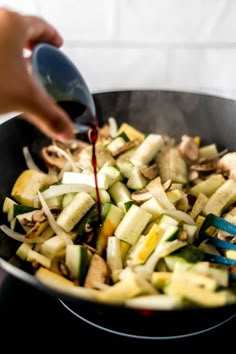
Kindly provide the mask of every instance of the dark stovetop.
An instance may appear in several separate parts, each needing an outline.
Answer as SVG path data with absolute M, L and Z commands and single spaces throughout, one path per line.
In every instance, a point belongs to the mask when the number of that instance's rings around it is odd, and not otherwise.
M 89 350 L 95 345 L 96 349 L 105 351 L 112 345 L 114 350 L 116 348 L 130 349 L 134 350 L 137 348 L 146 350 L 151 349 L 162 349 L 169 350 L 179 347 L 181 352 L 185 349 L 189 352 L 190 348 L 203 350 L 207 342 L 215 346 L 226 343 L 229 348 L 235 341 L 234 337 L 231 333 L 236 326 L 236 316 L 224 324 L 214 329 L 201 334 L 185 338 L 166 340 L 145 340 L 129 338 L 98 329 L 71 314 L 61 303 L 58 299 L 50 296 L 37 290 L 17 279 L 7 274 L 5 274 L 2 286 L 0 288 L 0 319 L 1 323 L 0 338 L 1 347 L 5 344 L 10 348 L 16 340 L 20 341 L 19 348 L 32 352 L 32 345 L 29 345 L 28 340 L 32 337 L 37 349 L 43 348 L 48 350 L 51 347 L 54 353 L 66 345 L 70 348 L 77 346 L 78 350 L 86 345 Z

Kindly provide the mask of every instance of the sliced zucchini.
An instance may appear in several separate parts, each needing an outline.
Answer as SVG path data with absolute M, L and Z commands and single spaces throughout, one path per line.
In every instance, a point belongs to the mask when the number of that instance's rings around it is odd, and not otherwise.
M 152 216 L 151 214 L 147 212 L 143 209 L 133 204 L 123 218 L 117 227 L 114 232 L 114 235 L 118 237 L 119 239 L 129 243 L 131 245 L 135 243 L 150 220 Z
M 95 202 L 89 194 L 85 192 L 80 192 L 82 193 L 77 193 L 71 201 L 62 211 L 59 215 L 57 219 L 57 221 L 58 225 L 62 227 L 64 230 L 68 232 L 72 230 L 73 228 L 82 218 L 94 204 Z
M 26 243 L 22 243 L 18 248 L 16 252 L 16 255 L 23 260 L 26 260 L 29 252 L 32 249 L 33 245 L 33 244 Z
M 178 309 L 184 307 L 184 303 L 182 299 L 178 296 L 173 296 L 165 294 L 159 294 L 155 295 L 152 295 L 140 296 L 130 299 L 125 302 L 125 306 L 138 309 L 138 308 L 142 309 L 159 310 L 169 310 Z
M 60 236 L 56 235 L 55 235 L 42 243 L 40 247 L 39 252 L 43 255 L 51 259 L 61 253 L 62 250 L 65 250 L 66 246 L 66 244 L 62 238 Z
M 170 216 L 163 214 L 159 220 L 159 221 L 158 225 L 164 229 L 166 229 L 169 225 L 176 226 L 180 223 L 175 219 Z
M 118 206 L 123 205 L 123 203 L 130 201 L 131 201 L 131 194 L 129 190 L 125 184 L 120 181 L 116 181 L 108 190 L 108 191 L 111 197 Z
M 51 259 L 31 249 L 31 250 L 28 251 L 26 259 L 27 262 L 40 264 L 40 265 L 44 266 L 44 267 L 49 269 L 51 265 Z
M 65 261 L 66 265 L 68 268 L 73 279 L 78 279 L 79 283 L 79 284 L 83 284 L 84 279 L 89 265 L 89 256 L 87 247 L 82 245 L 67 245 L 66 250 Z
M 211 143 L 213 144 L 206 145 L 199 148 L 199 158 L 210 161 L 208 160 L 213 160 L 217 158 L 218 156 L 218 151 L 217 147 L 215 143 Z
M 49 186 L 50 182 L 50 179 L 48 175 L 37 171 L 29 169 L 22 172 L 15 182 L 11 192 L 11 196 L 19 203 L 27 206 L 34 207 L 34 200 L 37 195 L 38 191 L 45 187 Z
M 128 160 L 123 160 L 125 161 L 117 159 L 116 164 L 121 173 L 125 178 L 129 178 L 132 173 L 133 169 L 134 169 L 134 165 Z
M 142 189 L 147 185 L 148 181 L 141 173 L 138 167 L 133 167 L 131 174 L 129 176 L 127 183 L 127 187 L 133 190 L 138 190 Z
M 172 182 L 177 183 L 186 184 L 188 181 L 187 165 L 185 161 L 181 156 L 180 153 L 177 148 L 173 147 L 166 150 L 165 150 L 158 155 L 157 163 L 158 163 L 160 174 L 161 179 L 162 183 L 166 182 L 167 180 L 171 180 Z
M 62 208 L 65 208 L 72 200 L 76 194 L 77 193 L 69 193 L 65 194 L 62 198 L 61 202 L 62 206 Z M 48 201 L 47 199 L 47 203 L 48 205 Z
M 193 284 L 185 280 L 178 279 L 178 280 L 173 281 L 169 284 L 167 288 L 169 293 L 167 294 L 180 296 L 198 305 L 208 307 L 214 307 L 223 306 L 230 303 L 235 300 L 235 295 L 228 291 L 212 291 Z
M 97 175 L 97 176 L 99 183 L 99 187 L 104 189 L 108 189 L 111 186 L 116 182 L 121 180 L 122 178 L 120 171 L 115 167 L 108 164 L 105 164 L 99 171 Z
M 126 141 L 121 135 L 119 136 L 114 139 L 108 144 L 107 144 L 106 148 L 111 152 L 112 155 L 114 153 L 126 143 Z
M 149 134 L 138 147 L 131 157 L 130 160 L 135 166 L 140 166 L 148 164 L 155 158 L 157 154 L 164 144 L 164 141 L 162 135 L 156 134 Z
M 2 209 L 4 213 L 8 213 L 10 210 L 11 209 L 13 208 L 15 204 L 17 204 L 14 200 L 8 197 L 7 196 L 4 200 Z
M 102 254 L 105 249 L 107 245 L 108 237 L 113 235 L 115 230 L 121 221 L 124 215 L 124 211 L 118 207 L 112 204 L 107 204 L 107 208 L 109 208 L 106 215 L 101 228 L 98 234 L 96 243 L 96 247 L 98 254 Z
M 144 140 L 145 136 L 143 133 L 127 123 L 122 123 L 118 130 L 118 134 L 121 134 L 123 132 L 128 136 L 129 140 L 137 140 L 141 143 Z
M 151 277 L 151 281 L 152 285 L 156 287 L 157 289 L 161 289 L 162 290 L 171 280 L 173 272 L 161 271 L 156 271 L 152 273 Z
M 111 237 L 108 237 L 107 248 L 106 252 L 107 256 L 107 263 L 111 271 L 111 275 L 113 282 L 116 282 L 123 267 L 122 257 L 121 252 L 120 241 L 117 237 L 113 236 L 109 236 Z
M 190 187 L 189 193 L 197 197 L 200 193 L 202 193 L 207 197 L 209 198 L 218 188 L 224 184 L 225 180 L 225 178 L 220 174 L 214 174 L 205 180 L 197 184 L 191 188 Z
M 156 198 L 152 197 L 151 198 L 140 205 L 140 207 L 152 215 L 152 220 L 154 220 L 158 217 L 163 214 L 163 207 Z
M 143 240 L 138 248 L 133 250 L 135 251 L 130 253 L 129 254 L 128 258 L 131 259 L 131 260 L 130 264 L 144 264 L 150 255 L 155 249 L 157 245 L 160 241 L 163 235 L 163 229 L 160 228 L 157 224 L 153 224 L 153 225 L 149 231 L 146 236 L 143 236 Z
M 211 195 L 203 209 L 204 216 L 210 213 L 220 216 L 224 209 L 228 207 L 233 204 L 236 200 L 236 183 L 233 179 L 229 179 L 226 181 Z
M 208 200 L 208 198 L 204 193 L 200 192 L 198 195 L 196 200 L 194 204 L 190 213 L 190 216 L 194 219 L 201 213 L 206 204 Z

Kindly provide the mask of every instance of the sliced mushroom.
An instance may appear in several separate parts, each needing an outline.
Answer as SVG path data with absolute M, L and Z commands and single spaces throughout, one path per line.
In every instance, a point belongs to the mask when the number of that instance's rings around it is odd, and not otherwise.
M 140 173 L 146 178 L 149 180 L 151 180 L 157 177 L 158 173 L 158 165 L 155 163 L 151 165 L 140 169 Z
M 197 161 L 199 154 L 199 148 L 197 144 L 195 142 L 193 138 L 185 134 L 181 137 L 181 142 L 179 145 L 178 149 L 182 156 L 183 157 L 190 163 Z
M 71 277 L 70 272 L 68 268 L 65 263 L 65 257 L 60 255 L 53 257 L 52 261 L 51 262 L 51 270 L 55 273 L 62 275 L 70 279 Z
M 178 239 L 182 241 L 187 241 L 188 239 L 188 234 L 186 230 L 183 230 L 179 232 L 178 235 Z
M 80 140 L 76 140 L 72 142 L 69 146 L 70 151 L 73 156 L 77 156 L 77 154 L 81 152 L 84 148 L 88 147 L 91 144 L 82 141 Z
M 35 222 L 33 222 L 33 221 L 26 218 L 23 218 L 20 223 L 22 223 L 20 224 L 24 227 L 27 227 L 32 228 L 34 226 Z
M 211 162 L 207 163 L 195 164 L 191 165 L 190 170 L 194 171 L 203 172 L 207 172 L 216 171 L 217 167 L 217 163 L 215 162 Z
M 228 172 L 229 174 L 229 178 L 232 178 L 236 180 L 236 152 L 232 152 L 226 154 L 218 160 L 217 165 L 217 169 L 223 172 Z
M 97 289 L 99 288 L 98 284 L 105 284 L 108 282 L 110 273 L 109 269 L 105 261 L 102 257 L 97 254 L 93 254 L 89 267 L 85 280 L 84 285 L 84 287 L 88 288 Z
M 218 231 L 217 232 L 216 237 L 221 240 L 235 244 L 236 244 L 236 237 L 232 235 L 227 233 L 227 232 L 220 230 Z
M 49 145 L 51 146 L 45 147 L 43 148 L 41 152 L 42 159 L 43 159 L 47 166 L 53 166 L 60 170 L 63 169 L 67 161 L 65 157 L 61 155 L 58 154 L 55 150 L 53 145 Z
M 41 223 L 39 222 L 35 222 L 37 223 L 34 223 L 33 227 L 32 227 L 28 230 L 26 234 L 26 238 L 32 239 L 36 237 L 39 229 L 41 225 Z
M 199 174 L 198 171 L 194 170 L 192 171 L 190 171 L 188 178 L 190 182 L 192 182 L 199 178 Z
M 35 211 L 32 215 L 32 221 L 35 223 L 39 222 L 40 223 L 47 220 L 47 218 L 43 211 L 44 210 L 39 210 Z
M 170 188 L 172 184 L 172 180 L 170 179 L 167 180 L 167 181 L 162 184 L 163 190 L 166 191 L 170 189 L 168 188 Z
M 152 196 L 151 192 L 150 192 L 146 189 L 140 189 L 142 190 L 137 190 L 132 193 L 131 195 L 131 199 L 135 201 L 137 203 L 142 203 L 150 199 Z

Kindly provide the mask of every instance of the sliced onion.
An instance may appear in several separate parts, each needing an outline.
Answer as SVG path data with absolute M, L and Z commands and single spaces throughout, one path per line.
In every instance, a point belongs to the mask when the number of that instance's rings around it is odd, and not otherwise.
M 175 218 L 180 221 L 184 221 L 186 223 L 191 225 L 195 225 L 195 222 L 190 215 L 187 214 L 187 213 L 180 210 L 166 210 L 165 209 L 164 214 L 170 215 L 168 216 L 173 216 Z
M 28 146 L 24 146 L 22 150 L 23 150 L 23 154 L 25 159 L 26 164 L 28 168 L 28 169 L 32 169 L 38 171 L 42 173 L 44 173 L 35 163 L 31 154 L 29 150 Z
M 162 206 L 166 209 L 175 209 L 175 208 L 174 204 L 170 202 L 163 188 L 159 177 L 157 177 L 149 183 L 147 185 L 145 188 L 150 192 L 157 201 L 161 203 Z
M 95 190 L 95 188 L 91 186 L 82 184 L 69 184 L 67 185 L 62 184 L 58 185 L 53 185 L 41 193 L 44 199 L 47 199 L 59 196 L 64 194 L 71 193 L 83 192 L 83 191 L 95 196 L 96 195 Z
M 14 239 L 23 243 L 42 243 L 44 240 L 39 237 L 37 237 L 33 239 L 28 238 L 24 235 L 20 233 L 16 232 L 8 227 L 7 225 L 0 225 L 0 229 L 8 236 Z
M 56 152 L 64 157 L 65 157 L 65 159 L 69 162 L 71 166 L 73 171 L 76 172 L 78 172 L 78 169 L 71 155 L 62 149 L 55 145 L 54 145 L 50 148 Z
M 38 190 L 38 194 L 39 200 L 42 206 L 42 208 L 44 212 L 48 219 L 49 224 L 54 231 L 56 235 L 57 235 L 63 239 L 66 244 L 66 245 L 73 244 L 73 242 L 67 233 L 58 225 L 51 212 L 41 193 Z

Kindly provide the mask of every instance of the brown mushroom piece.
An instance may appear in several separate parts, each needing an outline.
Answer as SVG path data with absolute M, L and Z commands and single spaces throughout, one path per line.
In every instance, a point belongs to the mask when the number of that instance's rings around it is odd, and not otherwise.
M 203 172 L 213 172 L 217 170 L 217 163 L 215 162 L 210 162 L 208 163 L 204 163 L 194 164 L 190 166 L 190 170 L 192 171 Z
M 152 180 L 157 177 L 158 173 L 158 165 L 155 163 L 149 166 L 145 167 L 144 167 L 140 169 L 140 172 L 143 176 L 149 180 Z
M 26 223 L 28 224 L 26 225 L 30 227 L 26 234 L 26 238 L 28 238 L 33 239 L 41 234 L 45 229 L 48 225 L 47 218 L 43 211 L 44 210 L 38 210 L 34 211 L 31 218 L 31 222 Z M 26 221 L 27 220 L 24 220 L 24 224 Z
M 236 152 L 232 152 L 226 154 L 218 160 L 217 165 L 217 169 L 220 171 L 229 173 L 229 178 L 236 180 Z
M 150 192 L 146 189 L 142 189 L 134 191 L 131 195 L 131 199 L 135 201 L 137 203 L 142 203 L 148 200 L 152 197 L 152 193 Z
M 107 284 L 107 283 L 109 279 L 110 272 L 106 262 L 105 261 L 102 257 L 97 254 L 93 254 L 88 270 L 84 283 L 84 287 L 88 288 L 97 289 L 99 288 L 99 284 Z
M 32 215 L 32 221 L 35 223 L 39 222 L 40 223 L 47 220 L 47 218 L 44 212 L 42 211 L 44 210 L 36 210 Z
M 46 164 L 47 166 L 51 166 L 55 167 L 60 170 L 63 169 L 67 161 L 65 157 L 61 155 L 58 154 L 55 150 L 54 146 L 53 145 L 49 145 L 51 146 L 45 147 L 41 150 L 41 154 L 42 158 Z
M 181 153 L 182 157 L 186 159 L 186 161 L 190 163 L 190 164 L 196 161 L 197 161 L 199 154 L 199 148 L 195 141 L 194 142 L 194 138 L 185 134 L 181 137 L 181 141 L 178 148 L 180 153 Z

